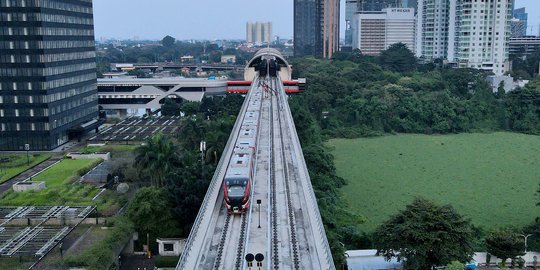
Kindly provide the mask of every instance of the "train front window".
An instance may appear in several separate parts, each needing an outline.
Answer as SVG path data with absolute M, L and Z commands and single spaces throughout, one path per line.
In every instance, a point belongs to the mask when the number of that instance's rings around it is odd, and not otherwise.
M 242 197 L 244 196 L 245 188 L 242 186 L 230 186 L 227 191 L 228 191 L 229 198 L 230 197 Z

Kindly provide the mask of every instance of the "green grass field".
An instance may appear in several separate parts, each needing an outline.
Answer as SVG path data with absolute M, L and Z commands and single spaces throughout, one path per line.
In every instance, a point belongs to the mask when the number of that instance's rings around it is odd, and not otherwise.
M 77 172 L 81 169 L 90 166 L 96 162 L 96 160 L 78 160 L 64 159 L 59 163 L 42 173 L 32 179 L 32 181 L 44 181 L 46 186 L 45 190 L 37 192 L 29 191 L 31 192 L 16 193 L 11 190 L 3 194 L 0 198 L 0 205 L 8 205 L 12 206 L 23 205 L 89 205 L 97 204 L 91 200 L 100 190 L 90 185 L 71 184 L 78 176 Z
M 530 223 L 538 216 L 540 209 L 536 204 L 540 199 L 535 193 L 540 183 L 540 136 L 534 136 L 502 132 L 490 134 L 467 134 L 436 136 L 416 135 L 399 135 L 374 138 L 349 140 L 343 139 L 332 140 L 327 144 L 332 147 L 338 174 L 347 180 L 348 184 L 342 191 L 351 211 L 366 217 L 367 221 L 358 227 L 363 231 L 371 232 L 381 223 L 410 203 L 417 195 L 445 204 L 451 204 L 462 214 L 470 218 L 475 225 L 488 229 L 501 226 L 520 226 Z
M 101 152 L 108 152 L 115 153 L 130 152 L 134 151 L 139 145 L 131 145 L 111 144 L 113 145 L 97 146 L 87 146 L 81 149 L 80 152 L 88 154 L 92 153 Z
M 49 154 L 30 154 L 28 157 L 31 164 L 27 165 L 27 154 L 0 154 L 0 183 L 2 183 L 21 173 L 34 166 L 46 160 L 52 156 Z

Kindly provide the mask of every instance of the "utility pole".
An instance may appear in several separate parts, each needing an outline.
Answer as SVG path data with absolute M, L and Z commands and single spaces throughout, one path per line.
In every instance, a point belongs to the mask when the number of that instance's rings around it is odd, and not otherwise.
M 523 238 L 524 236 L 524 251 L 526 254 L 527 250 L 527 241 L 530 236 L 532 236 L 532 234 L 520 234 Z

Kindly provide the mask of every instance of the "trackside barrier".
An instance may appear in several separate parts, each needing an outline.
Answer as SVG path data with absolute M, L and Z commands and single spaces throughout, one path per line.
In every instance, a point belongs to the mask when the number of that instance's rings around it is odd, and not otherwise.
M 307 208 L 307 212 L 311 218 L 310 221 L 315 221 L 318 228 L 315 232 L 319 235 L 314 235 L 314 238 L 322 239 L 324 255 L 327 265 L 320 269 L 335 269 L 335 267 L 330 248 L 318 206 L 314 191 L 303 154 L 301 145 L 295 126 L 290 108 L 287 101 L 286 106 L 286 116 L 289 121 L 292 133 L 291 135 L 294 140 L 294 146 L 297 150 L 298 159 L 300 170 L 304 172 L 305 178 L 299 177 L 306 180 L 302 185 L 306 198 L 306 202 L 312 206 Z M 282 99 L 286 101 L 287 100 L 286 96 Z M 285 95 L 283 91 L 279 91 L 284 95 Z M 311 231 L 315 233 L 313 229 Z
M 176 267 L 177 270 L 186 269 L 186 265 L 187 261 L 190 257 L 193 245 L 198 239 L 199 231 L 208 229 L 200 226 L 203 220 L 207 215 L 211 215 L 213 213 L 208 213 L 207 209 L 209 205 L 215 206 L 214 204 L 219 197 L 219 191 L 217 194 L 217 198 L 213 197 L 215 190 L 221 188 L 221 180 L 219 176 L 224 165 L 225 161 L 229 159 L 229 153 L 234 145 L 236 134 L 238 134 L 241 127 L 241 118 L 238 117 L 232 132 L 225 147 L 227 150 L 221 157 L 209 187 L 197 216 L 187 240 L 185 248 Z M 249 92 L 243 104 L 239 115 L 244 115 L 249 104 Z M 255 79 L 252 87 L 257 86 L 256 79 Z

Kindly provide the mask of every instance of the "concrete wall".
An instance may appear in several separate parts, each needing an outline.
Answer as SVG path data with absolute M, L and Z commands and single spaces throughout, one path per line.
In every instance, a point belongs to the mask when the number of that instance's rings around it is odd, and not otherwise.
M 180 256 L 180 255 L 183 251 L 185 247 L 186 241 L 186 239 L 159 239 L 158 237 L 157 241 L 159 249 L 159 254 L 162 256 Z M 174 246 L 172 251 L 165 251 L 164 249 L 164 245 L 166 244 L 173 244 L 173 247 Z
M 36 191 L 40 191 L 46 189 L 45 182 L 41 181 L 43 182 L 19 182 L 15 184 L 12 186 L 14 191 L 17 192 Z
M 100 153 L 86 154 L 75 152 L 74 152 L 66 154 L 68 155 L 66 156 L 76 160 L 81 159 L 99 159 L 108 160 L 112 157 L 111 156 L 109 152 L 105 153 Z
M 82 218 L 73 218 L 65 217 L 67 218 L 51 219 L 44 223 L 43 225 L 48 226 L 63 226 L 67 225 L 69 226 L 73 226 L 79 223 L 86 225 L 105 225 L 106 219 L 104 218 L 87 218 L 81 222 Z M 41 223 L 44 219 L 16 219 L 11 221 L 6 225 L 15 226 L 35 226 Z M 0 224 L 8 220 L 6 219 L 0 219 Z

